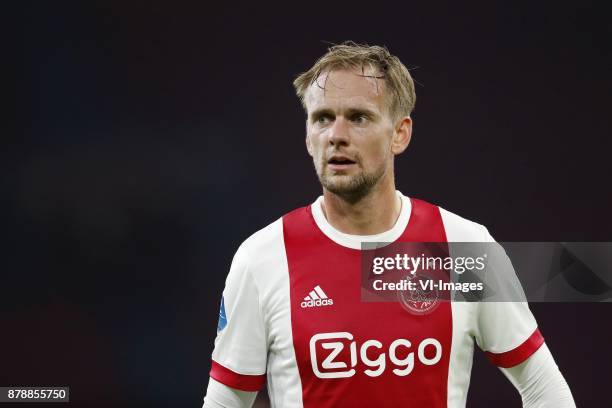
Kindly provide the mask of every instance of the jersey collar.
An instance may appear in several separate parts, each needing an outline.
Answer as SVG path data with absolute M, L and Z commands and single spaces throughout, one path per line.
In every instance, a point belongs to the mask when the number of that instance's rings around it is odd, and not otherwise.
M 411 202 L 409 198 L 405 196 L 400 192 L 396 190 L 396 193 L 401 200 L 401 208 L 400 213 L 396 222 L 392 228 L 379 234 L 371 235 L 353 235 L 344 233 L 334 228 L 327 220 L 322 210 L 323 196 L 319 196 L 311 206 L 313 218 L 319 229 L 329 238 L 333 241 L 342 246 L 354 249 L 362 249 L 362 243 L 367 242 L 393 242 L 400 237 L 407 227 L 411 212 Z

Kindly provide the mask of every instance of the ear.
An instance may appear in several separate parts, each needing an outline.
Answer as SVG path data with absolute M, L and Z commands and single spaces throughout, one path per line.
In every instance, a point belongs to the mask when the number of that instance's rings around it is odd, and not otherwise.
M 411 139 L 412 129 L 412 120 L 408 115 L 400 120 L 396 126 L 391 146 L 391 150 L 394 155 L 398 155 L 402 153 L 407 148 L 409 144 Z

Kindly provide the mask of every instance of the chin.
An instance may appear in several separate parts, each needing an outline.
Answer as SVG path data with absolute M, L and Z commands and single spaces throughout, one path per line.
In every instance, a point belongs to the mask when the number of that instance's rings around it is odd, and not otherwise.
M 366 183 L 365 184 L 363 179 L 357 176 L 347 176 L 349 175 L 339 176 L 334 176 L 326 177 L 320 180 L 323 187 L 328 191 L 343 198 L 344 199 L 350 202 L 357 202 L 369 192 L 371 186 Z
M 359 181 L 359 177 L 353 175 L 341 174 L 335 174 L 333 175 L 326 175 L 321 181 L 324 186 L 329 190 L 350 190 L 355 188 Z

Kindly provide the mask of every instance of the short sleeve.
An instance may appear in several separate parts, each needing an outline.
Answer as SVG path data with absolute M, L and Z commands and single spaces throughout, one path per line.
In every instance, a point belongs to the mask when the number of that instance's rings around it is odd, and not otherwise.
M 264 384 L 267 360 L 267 348 L 266 333 L 257 286 L 249 270 L 249 255 L 242 245 L 234 256 L 221 301 L 219 321 L 212 358 L 212 365 L 210 376 L 219 382 L 233 388 L 245 391 L 258 391 Z
M 491 362 L 497 366 L 505 368 L 512 367 L 521 363 L 531 356 L 544 342 L 536 321 L 530 310 L 520 283 L 510 261 L 501 245 L 493 245 L 490 249 L 498 259 L 497 269 L 487 275 L 487 286 L 494 289 L 495 295 L 478 303 L 475 339 L 480 348 L 484 351 Z M 485 228 L 485 242 L 495 242 Z

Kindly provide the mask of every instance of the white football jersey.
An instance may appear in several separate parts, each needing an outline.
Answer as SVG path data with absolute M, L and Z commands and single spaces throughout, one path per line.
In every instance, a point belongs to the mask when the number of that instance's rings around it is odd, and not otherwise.
M 397 302 L 362 302 L 361 295 L 360 254 L 363 242 L 493 242 L 486 228 L 426 202 L 406 197 L 398 192 L 402 202 L 401 212 L 393 228 L 383 233 L 369 236 L 355 236 L 339 232 L 327 222 L 321 207 L 322 196 L 309 206 L 294 210 L 251 236 L 239 248 L 234 257 L 223 294 L 218 332 L 212 357 L 211 377 L 230 387 L 247 391 L 258 391 L 266 381 L 272 407 L 375 407 L 395 406 L 434 407 L 465 407 L 475 344 L 482 349 L 493 363 L 501 367 L 511 367 L 524 361 L 544 343 L 526 302 L 441 302 L 432 312 L 422 315 L 409 313 Z

